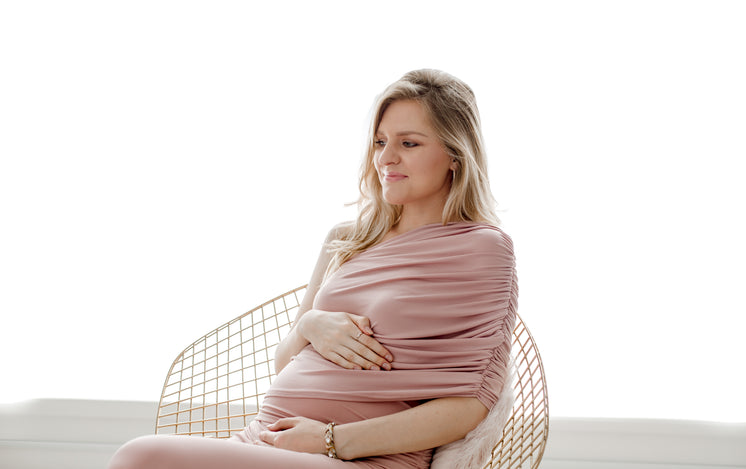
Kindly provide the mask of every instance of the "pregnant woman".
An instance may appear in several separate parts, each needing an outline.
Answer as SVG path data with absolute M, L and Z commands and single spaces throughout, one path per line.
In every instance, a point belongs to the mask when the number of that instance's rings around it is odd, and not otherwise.
M 461 439 L 479 424 L 496 404 L 506 378 L 517 297 L 514 257 L 510 238 L 498 228 L 489 184 L 478 110 L 473 92 L 466 84 L 445 72 L 420 70 L 408 73 L 384 90 L 377 100 L 361 174 L 358 219 L 332 228 L 320 255 L 291 332 L 277 348 L 276 359 L 277 375 L 257 416 L 245 430 L 226 440 L 180 436 L 146 436 L 125 444 L 112 458 L 109 468 L 322 468 L 428 468 L 434 448 Z

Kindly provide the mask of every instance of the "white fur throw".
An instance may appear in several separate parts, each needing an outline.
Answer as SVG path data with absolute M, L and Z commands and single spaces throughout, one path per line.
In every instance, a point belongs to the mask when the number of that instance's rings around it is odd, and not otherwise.
M 506 422 L 511 417 L 514 400 L 512 377 L 514 373 L 509 373 L 510 378 L 505 383 L 497 401 L 484 420 L 462 439 L 437 448 L 434 452 L 430 468 L 435 469 L 481 469 L 487 462 L 494 444 L 499 440 Z M 508 369 L 513 370 L 512 362 Z

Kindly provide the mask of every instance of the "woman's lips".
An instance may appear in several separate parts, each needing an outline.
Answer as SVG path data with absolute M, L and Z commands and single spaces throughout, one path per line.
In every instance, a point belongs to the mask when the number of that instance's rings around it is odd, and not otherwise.
M 383 179 L 388 182 L 395 182 L 400 181 L 407 178 L 407 176 L 403 174 L 395 172 L 387 172 L 383 174 Z

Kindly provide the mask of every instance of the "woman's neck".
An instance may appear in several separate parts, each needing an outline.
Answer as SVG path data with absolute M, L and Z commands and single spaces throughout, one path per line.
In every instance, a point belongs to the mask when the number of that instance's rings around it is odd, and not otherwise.
M 429 213 L 409 211 L 404 210 L 401 215 L 398 222 L 390 228 L 388 232 L 383 238 L 386 239 L 396 236 L 426 225 L 433 224 L 438 224 L 442 223 L 442 210 L 438 213 Z

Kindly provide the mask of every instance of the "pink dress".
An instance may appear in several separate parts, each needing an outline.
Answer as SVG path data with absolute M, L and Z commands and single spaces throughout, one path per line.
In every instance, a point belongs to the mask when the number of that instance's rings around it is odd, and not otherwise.
M 387 240 L 353 257 L 327 280 L 315 298 L 314 309 L 350 312 L 370 318 L 375 338 L 394 355 L 392 371 L 347 370 L 325 359 L 309 345 L 296 355 L 273 382 L 258 416 L 244 431 L 233 437 L 232 443 L 248 449 L 240 467 L 251 468 L 293 467 L 324 468 L 428 468 L 432 450 L 344 461 L 333 460 L 324 456 L 289 452 L 250 444 L 271 423 L 282 417 L 301 416 L 325 422 L 334 421 L 341 424 L 399 412 L 426 400 L 444 397 L 477 397 L 488 409 L 494 405 L 505 381 L 516 308 L 517 290 L 512 242 L 500 229 L 483 224 L 456 223 L 447 225 L 427 225 Z M 273 457 L 261 462 L 248 455 L 253 450 L 274 453 Z

